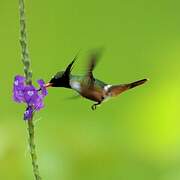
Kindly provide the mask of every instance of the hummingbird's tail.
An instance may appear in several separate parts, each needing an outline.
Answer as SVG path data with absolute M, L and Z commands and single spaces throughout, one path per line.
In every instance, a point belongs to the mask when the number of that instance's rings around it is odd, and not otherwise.
M 144 84 L 147 80 L 148 79 L 141 79 L 143 80 L 139 80 L 131 83 L 126 84 L 114 85 L 109 87 L 107 91 L 107 94 L 111 96 L 116 96 L 129 89 L 131 89 L 137 86 Z
M 146 79 L 141 79 L 143 80 L 139 80 L 132 83 L 127 84 L 128 88 L 130 89 L 143 84 L 148 80 Z

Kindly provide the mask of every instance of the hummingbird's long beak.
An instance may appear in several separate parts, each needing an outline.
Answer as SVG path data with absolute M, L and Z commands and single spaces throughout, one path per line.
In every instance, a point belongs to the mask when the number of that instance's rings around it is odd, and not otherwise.
M 48 83 L 43 86 L 47 88 L 49 87 L 52 87 L 52 84 L 54 83 Z
M 48 83 L 44 85 L 45 88 L 52 87 L 52 83 Z M 41 91 L 41 88 L 39 88 L 38 91 Z

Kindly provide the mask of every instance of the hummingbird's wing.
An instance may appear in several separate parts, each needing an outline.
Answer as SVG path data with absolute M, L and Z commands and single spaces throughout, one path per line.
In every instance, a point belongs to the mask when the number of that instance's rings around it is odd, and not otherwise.
M 102 53 L 103 52 L 99 51 L 95 50 L 97 51 L 91 52 L 91 54 L 89 56 L 89 60 L 86 74 L 84 78 L 84 81 L 82 81 L 86 84 L 85 85 L 90 87 L 94 85 L 94 83 L 95 79 L 93 75 L 93 71 L 95 68 L 100 57 L 101 57 Z

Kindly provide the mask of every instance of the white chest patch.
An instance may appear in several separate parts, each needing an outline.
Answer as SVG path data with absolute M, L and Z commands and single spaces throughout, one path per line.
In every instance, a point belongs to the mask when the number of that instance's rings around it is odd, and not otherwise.
M 105 93 L 104 97 L 104 101 L 106 101 L 110 99 L 111 97 L 110 93 L 108 92 L 110 87 L 113 85 L 106 85 L 104 88 Z
M 79 82 L 75 81 L 70 81 L 70 84 L 71 88 L 72 88 L 79 92 L 81 91 L 81 84 Z
M 107 85 L 105 86 L 104 87 L 104 91 L 107 92 L 112 85 Z

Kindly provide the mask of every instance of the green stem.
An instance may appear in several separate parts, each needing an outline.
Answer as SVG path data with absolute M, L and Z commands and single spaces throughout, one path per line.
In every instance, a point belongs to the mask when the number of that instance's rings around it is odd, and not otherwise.
M 28 120 L 28 126 L 29 140 L 30 152 L 32 160 L 32 163 L 34 175 L 36 180 L 41 180 L 42 178 L 40 176 L 39 170 L 37 162 L 37 158 L 34 139 L 34 134 L 35 136 L 34 129 L 34 125 L 32 120 Z
M 25 13 L 25 9 L 24 0 L 19 0 L 19 4 L 20 22 L 20 41 L 22 53 L 22 60 L 24 67 L 24 71 L 26 79 L 26 83 L 27 85 L 31 85 L 32 83 L 32 72 L 30 69 L 31 63 L 29 55 L 27 39 L 26 24 Z M 33 116 L 32 119 L 30 119 L 27 121 L 28 123 L 29 143 L 30 151 L 32 161 L 33 171 L 34 175 L 36 180 L 41 180 L 37 160 L 36 148 L 34 138 L 34 129 Z
M 31 61 L 29 55 L 28 45 L 27 40 L 26 23 L 25 14 L 25 9 L 24 0 L 19 0 L 19 5 L 20 21 L 20 41 L 22 53 L 22 61 L 24 65 L 24 71 L 26 79 L 26 84 L 32 84 L 32 73 L 30 69 Z

